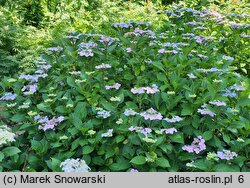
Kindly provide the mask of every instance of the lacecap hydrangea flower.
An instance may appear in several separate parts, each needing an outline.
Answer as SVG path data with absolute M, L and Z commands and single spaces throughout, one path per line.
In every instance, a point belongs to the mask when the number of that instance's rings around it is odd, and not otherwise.
M 67 159 L 63 162 L 60 165 L 60 166 L 64 172 L 89 172 L 91 170 L 84 160 L 82 160 L 78 158 L 79 159 Z
M 195 152 L 197 154 L 206 149 L 205 140 L 201 137 L 203 136 L 198 136 L 196 139 L 195 137 L 191 145 L 186 145 L 182 147 L 182 149 L 189 152 L 190 153 Z
M 0 126 L 0 146 L 4 145 L 2 144 L 8 144 L 6 143 L 11 142 L 15 141 L 15 134 L 11 132 L 10 128 L 8 128 L 5 124 L 4 126 Z
M 224 151 L 219 151 L 217 152 L 217 156 L 221 159 L 230 160 L 235 159 L 233 158 L 239 156 L 234 152 L 232 152 L 228 150 L 222 150 Z

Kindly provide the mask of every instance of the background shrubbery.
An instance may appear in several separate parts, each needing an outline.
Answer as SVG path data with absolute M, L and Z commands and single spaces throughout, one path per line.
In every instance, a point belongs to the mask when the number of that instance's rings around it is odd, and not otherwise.
M 1 1 L 0 18 L 1 31 L 0 36 L 0 98 L 8 92 L 18 94 L 17 98 L 13 101 L 0 100 L 0 125 L 6 124 L 11 129 L 1 128 L 16 133 L 15 141 L 1 146 L 0 155 L 0 171 L 61 171 L 60 163 L 69 158 L 83 158 L 93 171 L 129 171 L 135 168 L 141 171 L 250 171 L 249 150 L 250 143 L 249 86 L 249 36 L 249 15 L 249 6 L 246 1 L 119 1 L 96 1 L 58 0 L 16 1 Z M 129 108 L 138 113 L 144 112 L 152 107 L 165 118 L 179 116 L 184 120 L 173 123 L 162 120 L 149 121 L 138 115 L 128 116 L 123 113 Z M 206 144 L 206 150 L 196 153 L 189 153 L 181 148 L 185 145 L 190 145 L 197 136 L 202 136 Z M 224 150 L 236 152 L 238 156 L 228 161 L 217 158 L 217 152 Z M 158 91 L 153 94 L 133 94 L 130 89 L 144 87 L 150 90 L 154 88 L 155 83 Z M 113 23 L 131 23 L 130 28 L 114 27 Z M 167 135 L 160 130 L 174 128 L 178 131 Z M 41 130 L 45 125 L 55 127 L 54 130 Z M 226 106 L 215 106 L 216 101 L 224 101 Z M 122 86 L 110 90 L 104 88 L 117 84 Z M 206 14 L 204 18 L 188 6 Z M 153 132 L 144 133 L 139 127 L 147 128 Z M 95 66 L 112 66 L 103 70 Z M 207 110 L 208 115 L 200 114 L 200 110 Z M 110 117 L 104 118 L 100 117 L 101 112 Z M 215 11 L 206 12 L 204 7 Z M 136 127 L 136 131 L 131 131 L 131 126 Z M 181 4 L 170 5 L 174 2 Z M 217 23 L 224 20 L 223 24 Z

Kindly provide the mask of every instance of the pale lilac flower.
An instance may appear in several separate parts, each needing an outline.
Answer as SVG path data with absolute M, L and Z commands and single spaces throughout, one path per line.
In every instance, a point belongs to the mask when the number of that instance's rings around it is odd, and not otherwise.
M 38 82 L 38 76 L 36 75 L 28 75 L 30 74 L 26 75 L 23 74 L 19 76 L 20 79 L 24 79 L 28 81 L 34 82 Z
M 64 120 L 64 117 L 63 116 L 55 117 L 51 118 L 53 119 L 49 119 L 47 116 L 43 117 L 39 115 L 38 115 L 34 117 L 34 119 L 39 125 L 39 127 L 38 128 L 43 130 L 45 131 L 49 129 L 50 129 L 54 130 L 56 126 Z
M 122 22 L 120 23 L 114 23 L 113 26 L 117 28 L 128 29 L 128 28 L 132 28 L 133 27 L 132 24 L 129 23 L 129 24 Z
M 183 120 L 184 119 L 178 116 L 173 116 L 172 119 L 166 118 L 162 119 L 170 123 L 172 123 L 179 122 Z
M 114 89 L 118 90 L 121 86 L 121 84 L 117 83 L 113 84 L 115 85 L 106 85 L 105 88 L 107 90 Z
M 28 95 L 33 94 L 37 91 L 38 87 L 38 86 L 35 82 L 34 84 L 30 84 L 25 86 L 20 90 L 23 91 L 24 95 Z
M 197 154 L 206 149 L 205 140 L 200 136 L 199 135 L 196 139 L 195 137 L 191 145 L 186 145 L 182 147 L 182 149 L 188 151 L 190 153 L 195 152 Z
M 217 156 L 221 159 L 230 160 L 234 159 L 232 158 L 239 156 L 234 152 L 232 152 L 228 150 L 222 150 L 224 151 L 219 151 L 217 152 Z
M 55 47 L 51 47 L 46 49 L 53 52 L 59 52 L 63 50 L 63 48 L 59 46 Z
M 74 75 L 80 75 L 82 73 L 79 71 L 72 71 L 70 72 L 69 73 L 69 74 Z
M 87 49 L 85 50 L 90 49 L 97 47 L 98 45 L 98 44 L 91 41 L 87 43 L 85 43 L 83 42 L 78 45 L 83 49 Z
M 132 126 L 127 129 L 132 132 L 133 131 L 137 130 L 136 127 Z
M 202 44 L 205 40 L 206 39 L 202 36 L 197 36 L 195 37 L 196 41 L 197 42 Z
M 148 128 L 145 128 L 139 131 L 139 132 L 143 134 L 144 134 L 144 135 L 146 138 L 148 134 L 152 132 L 152 129 Z
M 235 59 L 233 57 L 224 55 L 221 57 L 225 60 L 233 61 Z
M 247 89 L 242 86 L 237 84 L 235 84 L 229 88 L 231 90 L 240 91 L 244 91 Z
M 178 131 L 174 128 L 171 128 L 167 129 L 161 129 L 161 132 L 164 132 L 166 134 L 173 134 L 173 133 Z
M 102 63 L 102 64 L 95 66 L 96 69 L 107 69 L 111 68 L 111 65 Z
M 192 73 L 190 73 L 186 75 L 188 76 L 188 77 L 192 79 L 198 78 Z
M 222 96 L 234 98 L 237 97 L 237 94 L 234 92 L 226 88 L 226 91 Z
M 112 137 L 113 135 L 113 129 L 109 129 L 106 133 L 101 134 L 101 137 Z
M 154 94 L 158 92 L 159 92 L 158 86 L 155 84 L 153 84 L 152 87 L 148 87 L 147 85 L 147 87 L 133 88 L 131 90 L 132 93 L 135 94 L 141 94 L 146 92 L 148 94 Z
M 0 101 L 12 101 L 16 99 L 17 95 L 18 94 L 12 93 L 5 93 L 4 96 L 3 95 L 0 99 Z
M 70 173 L 75 172 L 79 173 L 80 172 L 89 172 L 90 170 L 89 166 L 87 165 L 85 161 L 78 158 L 79 159 L 66 159 L 65 161 L 61 162 L 60 166 L 64 172 Z
M 145 90 L 147 94 L 154 94 L 158 92 L 159 92 L 158 86 L 155 84 L 153 84 L 151 89 L 151 87 L 144 87 L 144 91 Z
M 44 65 L 37 65 L 38 68 L 46 70 L 49 70 L 52 66 L 48 64 L 49 65 L 42 64 Z
M 101 118 L 105 119 L 111 116 L 111 112 L 109 111 L 103 110 L 101 110 L 97 112 L 97 117 L 103 117 Z
M 163 118 L 161 114 L 152 108 L 149 109 L 144 112 L 140 113 L 141 116 L 144 117 L 145 120 L 162 120 L 162 118 Z
M 142 87 L 140 88 L 132 88 L 131 91 L 133 94 L 140 94 L 144 93 L 144 88 Z
M 129 171 L 132 172 L 140 172 L 136 169 L 133 169 L 133 168 Z
M 88 50 L 82 50 L 77 53 L 81 56 L 89 57 L 92 56 L 90 57 L 94 56 L 94 54 L 92 50 L 90 49 L 86 49 Z
M 129 53 L 133 52 L 132 51 L 132 49 L 130 48 L 126 48 L 126 52 Z
M 124 114 L 126 116 L 133 116 L 138 114 L 138 113 L 134 111 L 135 110 L 128 108 L 130 109 L 125 109 Z
M 226 103 L 223 101 L 216 100 L 215 101 L 211 101 L 208 103 L 218 106 L 226 106 Z
M 160 49 L 159 48 L 158 53 L 162 54 L 166 53 L 166 50 L 164 49 Z
M 198 111 L 199 113 L 204 115 L 208 115 L 212 117 L 214 117 L 216 114 L 208 109 L 204 108 L 202 109 L 198 109 Z

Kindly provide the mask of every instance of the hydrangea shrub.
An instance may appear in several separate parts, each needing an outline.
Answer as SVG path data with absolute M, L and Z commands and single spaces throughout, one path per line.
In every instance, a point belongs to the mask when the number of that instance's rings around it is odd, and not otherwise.
M 156 29 L 151 27 L 149 23 L 142 22 L 116 23 L 111 26 L 114 31 L 115 36 L 106 36 L 102 34 L 73 32 L 56 40 L 54 46 L 48 48 L 48 54 L 42 55 L 40 59 L 35 62 L 37 71 L 14 78 L 5 77 L 1 85 L 6 91 L 0 98 L 0 114 L 4 123 L 15 133 L 15 143 L 11 132 L 8 137 L 0 136 L 1 141 L 0 162 L 2 171 L 62 171 L 69 172 L 126 171 L 131 172 L 164 171 L 250 171 L 249 153 L 250 155 L 249 79 L 237 72 L 234 65 L 235 57 L 229 56 L 227 52 L 228 44 L 224 41 L 240 39 L 244 44 L 249 44 L 249 39 L 246 32 L 250 24 L 236 23 L 218 13 L 206 10 L 199 11 L 188 8 L 176 7 L 163 13 L 168 15 L 164 25 Z M 226 36 L 221 36 L 220 30 L 230 33 Z

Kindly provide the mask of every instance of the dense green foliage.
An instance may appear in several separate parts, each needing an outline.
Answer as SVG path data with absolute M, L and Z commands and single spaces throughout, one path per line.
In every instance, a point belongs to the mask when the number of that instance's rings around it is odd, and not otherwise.
M 249 4 L 245 1 L 227 1 L 220 4 L 216 1 L 182 1 L 178 4 L 168 5 L 174 1 L 97 1 L 59 0 L 15 1 L 1 1 L 1 13 L 6 16 L 0 18 L 1 31 L 0 36 L 0 78 L 0 171 L 62 171 L 60 164 L 67 159 L 83 159 L 93 171 L 130 171 L 134 169 L 141 171 L 250 171 L 250 113 L 249 53 L 250 49 L 249 40 Z M 198 137 L 196 145 L 191 143 Z

